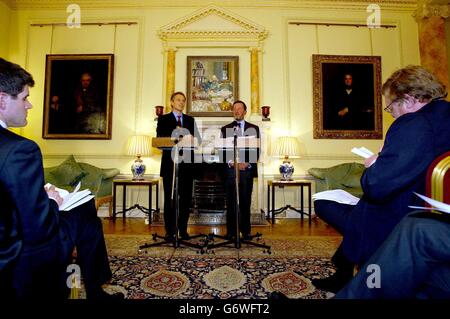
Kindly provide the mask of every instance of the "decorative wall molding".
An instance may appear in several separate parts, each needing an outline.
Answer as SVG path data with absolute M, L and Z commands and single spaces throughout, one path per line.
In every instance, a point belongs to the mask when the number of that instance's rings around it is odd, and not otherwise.
M 247 19 L 225 9 L 210 5 L 187 16 L 181 18 L 161 28 L 158 33 L 161 39 L 166 42 L 179 41 L 197 41 L 204 42 L 217 41 L 224 42 L 247 41 L 262 41 L 267 37 L 268 33 L 264 28 Z
M 222 7 L 242 7 L 246 8 L 257 7 L 302 8 L 358 8 L 366 7 L 369 4 L 374 3 L 374 0 L 348 0 L 344 1 L 338 0 L 230 0 L 226 1 L 210 0 L 173 0 L 169 1 L 165 0 L 77 0 L 76 3 L 82 8 L 127 8 L 172 7 L 185 7 L 189 6 L 196 7 L 202 7 L 211 3 L 219 5 Z M 14 9 L 62 9 L 75 1 L 63 0 L 6 0 L 7 5 Z M 418 0 L 377 0 L 376 3 L 384 8 L 411 9 L 416 8 Z
M 445 19 L 449 18 L 450 7 L 449 3 L 448 4 L 426 3 L 419 3 L 416 10 L 413 14 L 417 21 L 418 20 L 424 19 L 432 17 L 441 17 Z
M 78 159 L 83 159 L 106 160 L 131 160 L 131 156 L 127 155 L 99 154 L 80 154 L 72 153 L 62 154 L 56 153 L 48 154 L 46 153 L 42 156 L 46 159 L 65 159 L 71 155 Z M 302 155 L 302 157 L 298 159 L 295 159 L 295 161 L 309 161 L 316 160 L 323 161 L 338 160 L 342 160 L 361 161 L 361 158 L 359 156 L 332 154 L 305 154 L 307 155 Z M 269 159 L 269 162 L 274 161 L 279 161 L 279 158 L 277 158 L 267 155 L 267 159 Z M 155 155 L 157 159 L 161 155 Z M 227 120 L 226 123 L 230 123 Z

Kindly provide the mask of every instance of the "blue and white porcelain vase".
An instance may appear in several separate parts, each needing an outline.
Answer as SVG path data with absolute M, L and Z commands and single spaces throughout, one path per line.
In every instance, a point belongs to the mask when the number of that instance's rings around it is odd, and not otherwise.
M 285 159 L 281 165 L 280 164 L 279 171 L 281 175 L 281 180 L 292 180 L 292 176 L 294 172 L 294 167 L 291 163 L 290 161 L 286 160 Z
M 133 176 L 133 180 L 142 180 L 144 179 L 144 175 L 146 168 L 145 164 L 143 162 L 140 158 L 140 156 L 138 156 L 138 157 L 133 163 L 131 167 L 131 169 Z

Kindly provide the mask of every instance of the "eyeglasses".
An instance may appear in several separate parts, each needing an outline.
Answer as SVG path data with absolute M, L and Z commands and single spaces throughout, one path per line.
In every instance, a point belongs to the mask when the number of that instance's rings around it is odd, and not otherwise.
M 384 108 L 384 112 L 385 111 L 389 113 L 393 112 L 392 111 L 392 110 L 394 103 L 396 103 L 402 100 L 402 98 L 398 98 L 396 99 L 395 99 Z

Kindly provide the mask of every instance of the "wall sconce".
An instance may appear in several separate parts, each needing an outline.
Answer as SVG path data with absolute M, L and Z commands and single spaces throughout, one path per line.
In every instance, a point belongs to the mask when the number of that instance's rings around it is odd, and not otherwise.
M 270 116 L 270 106 L 262 106 L 262 117 L 263 115 L 262 121 L 270 121 L 269 114 Z
M 163 115 L 164 111 L 164 107 L 159 105 L 157 106 L 155 106 L 155 112 L 156 116 L 154 120 L 157 121 L 160 116 Z

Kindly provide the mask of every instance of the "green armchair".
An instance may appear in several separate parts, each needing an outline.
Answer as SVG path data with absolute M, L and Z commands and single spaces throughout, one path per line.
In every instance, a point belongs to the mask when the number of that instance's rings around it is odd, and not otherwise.
M 77 184 L 81 182 L 81 189 L 89 189 L 95 196 L 97 210 L 103 203 L 109 203 L 110 213 L 111 215 L 112 207 L 112 182 L 114 177 L 121 172 L 115 168 L 109 168 L 105 169 L 97 167 L 87 163 L 77 162 L 71 154 L 64 162 L 57 166 L 44 168 L 44 173 L 45 181 L 61 188 L 72 191 Z
M 362 197 L 363 193 L 360 182 L 360 179 L 365 169 L 363 164 L 356 163 L 346 163 L 327 168 L 309 168 L 308 173 L 314 177 L 316 181 L 316 192 L 335 189 L 342 189 L 358 197 Z

